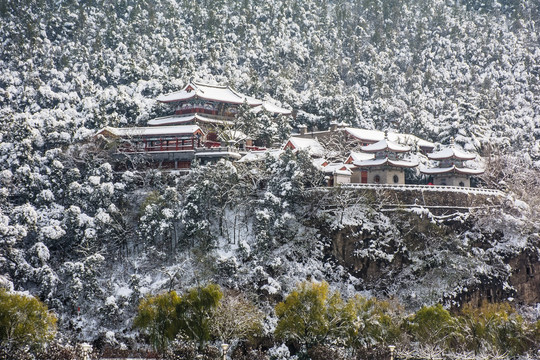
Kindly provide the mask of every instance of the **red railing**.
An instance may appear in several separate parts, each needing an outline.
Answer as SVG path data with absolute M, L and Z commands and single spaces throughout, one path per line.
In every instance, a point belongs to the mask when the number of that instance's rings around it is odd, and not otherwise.
M 145 146 L 142 151 L 149 151 L 147 152 L 158 151 L 182 151 L 193 150 L 194 146 L 190 144 L 191 145 L 178 145 L 180 146 L 172 145 L 168 145 L 158 144 L 160 145 Z
M 245 146 L 245 149 L 249 151 L 264 151 L 268 149 L 264 147 L 250 146 Z
M 204 147 L 211 148 L 217 147 L 221 147 L 221 143 L 219 142 L 207 140 L 207 141 L 204 142 Z
M 118 152 L 142 152 L 165 151 L 186 151 L 193 150 L 197 147 L 201 147 L 201 139 L 193 137 L 194 138 L 181 138 L 162 140 L 163 139 L 149 140 L 145 140 L 145 139 L 137 141 L 122 143 L 118 148 Z

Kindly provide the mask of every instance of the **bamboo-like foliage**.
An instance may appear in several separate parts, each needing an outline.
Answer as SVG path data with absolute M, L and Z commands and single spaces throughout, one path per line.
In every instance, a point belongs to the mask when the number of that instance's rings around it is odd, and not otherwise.
M 181 301 L 181 299 L 174 290 L 167 293 L 159 295 L 147 297 L 140 302 L 137 315 L 134 320 L 134 327 L 141 328 L 146 332 L 150 339 L 152 346 L 158 350 L 162 350 L 166 348 L 169 342 L 173 340 L 178 332 L 178 323 L 175 321 L 176 317 L 176 307 Z
M 328 283 L 304 282 L 288 295 L 284 302 L 279 303 L 276 307 L 276 313 L 279 319 L 275 332 L 276 338 L 295 342 L 309 349 L 317 345 L 335 344 L 351 348 L 365 348 L 387 343 L 396 339 L 399 335 L 399 325 L 389 303 L 379 301 L 375 299 L 368 299 L 358 295 L 346 301 L 342 297 L 339 292 L 330 292 Z

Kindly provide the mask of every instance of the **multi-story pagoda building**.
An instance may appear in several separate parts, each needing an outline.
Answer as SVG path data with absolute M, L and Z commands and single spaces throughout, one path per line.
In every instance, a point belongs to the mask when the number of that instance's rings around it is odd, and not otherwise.
M 117 128 L 107 127 L 97 132 L 96 137 L 104 139 L 108 142 L 114 142 L 119 156 L 131 156 L 135 154 L 142 154 L 159 168 L 186 169 L 190 167 L 192 160 L 196 159 L 202 162 L 208 162 L 223 158 L 234 160 L 241 158 L 241 150 L 236 145 L 241 139 L 244 150 L 252 149 L 250 139 L 233 127 L 235 118 L 241 105 L 246 104 L 254 114 L 264 110 L 272 114 L 288 116 L 291 111 L 263 101 L 239 93 L 227 86 L 209 85 L 192 81 L 181 90 L 157 97 L 157 101 L 170 105 L 172 115 L 149 120 L 148 127 Z
M 471 176 L 482 174 L 485 170 L 469 168 L 463 162 L 476 159 L 476 155 L 466 152 L 456 148 L 452 138 L 450 146 L 440 151 L 428 155 L 428 159 L 440 162 L 437 167 L 421 169 L 420 171 L 424 174 L 432 178 L 431 182 L 435 185 L 442 185 L 466 187 L 471 187 Z
M 385 138 L 373 144 L 360 147 L 364 153 L 371 153 L 375 155 L 373 159 L 362 160 L 353 162 L 354 166 L 353 172 L 361 172 L 360 178 L 362 183 L 387 184 L 405 184 L 405 169 L 416 167 L 418 163 L 407 161 L 402 159 L 403 154 L 408 153 L 412 148 L 399 144 L 389 140 L 387 132 L 385 132 Z
M 172 106 L 173 115 L 158 118 L 148 121 L 148 125 L 152 126 L 197 124 L 206 132 L 208 140 L 217 142 L 219 129 L 232 126 L 241 105 L 245 104 L 250 107 L 252 112 L 255 113 L 265 110 L 274 115 L 283 115 L 287 116 L 291 115 L 291 111 L 249 96 L 240 93 L 227 86 L 212 85 L 191 81 L 182 90 L 159 96 L 156 101 Z

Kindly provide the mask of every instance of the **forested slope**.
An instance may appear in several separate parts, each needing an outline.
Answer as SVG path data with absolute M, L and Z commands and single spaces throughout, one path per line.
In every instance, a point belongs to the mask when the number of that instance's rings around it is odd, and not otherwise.
M 431 1 L 410 0 L 316 1 L 192 1 L 170 0 L 144 1 L 0 1 L 0 271 L 2 283 L 38 296 L 60 315 L 59 327 L 66 337 L 93 340 L 99 336 L 124 339 L 133 336 L 131 324 L 137 304 L 144 294 L 191 286 L 199 281 L 213 280 L 226 287 L 259 295 L 267 302 L 278 300 L 304 278 L 325 279 L 348 295 L 360 291 L 379 296 L 393 296 L 412 308 L 457 297 L 468 287 L 484 282 L 505 285 L 512 271 L 507 260 L 523 253 L 538 254 L 538 169 L 540 158 L 540 4 L 536 1 Z M 246 94 L 273 99 L 299 111 L 292 123 L 325 128 L 333 119 L 369 129 L 391 128 L 447 144 L 452 136 L 460 146 L 480 152 L 491 167 L 486 182 L 491 186 L 513 191 L 522 199 L 497 212 L 478 214 L 453 227 L 434 221 L 423 239 L 435 247 L 412 249 L 406 230 L 417 221 L 386 214 L 369 205 L 349 208 L 345 223 L 310 196 L 309 188 L 322 182 L 304 154 L 258 164 L 256 170 L 225 163 L 197 168 L 186 178 L 153 171 L 114 173 L 110 153 L 95 146 L 90 136 L 103 126 L 145 125 L 147 120 L 168 111 L 153 101 L 157 95 L 181 88 L 190 78 L 231 85 Z M 330 254 L 332 232 L 340 230 L 370 234 L 358 256 L 382 263 L 405 256 L 408 260 L 400 273 L 386 272 L 382 283 L 371 282 L 335 263 Z M 426 286 L 442 279 L 444 286 L 436 290 Z

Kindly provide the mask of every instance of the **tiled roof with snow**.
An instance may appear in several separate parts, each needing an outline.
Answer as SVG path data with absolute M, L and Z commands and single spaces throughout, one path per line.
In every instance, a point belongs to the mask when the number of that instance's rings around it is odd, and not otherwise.
M 153 126 L 170 125 L 179 124 L 183 124 L 191 122 L 197 120 L 204 123 L 226 125 L 232 125 L 232 122 L 224 120 L 220 120 L 206 117 L 199 114 L 194 114 L 190 115 L 184 116 L 179 116 L 175 115 L 162 117 L 153 119 L 148 121 L 148 125 Z
M 363 152 L 377 152 L 381 151 L 402 152 L 407 152 L 412 149 L 408 146 L 404 146 L 392 141 L 384 139 L 372 144 L 360 147 Z
M 122 137 L 153 136 L 182 135 L 193 134 L 201 129 L 196 125 L 179 125 L 175 126 L 146 127 L 136 127 L 122 128 L 106 127 L 97 132 L 95 136 L 102 134 L 109 133 L 115 136 Z
M 207 158 L 230 157 L 228 158 L 240 159 L 241 155 L 237 152 L 233 151 L 217 151 L 219 152 L 213 151 L 209 151 L 205 152 L 196 152 L 195 155 L 196 158 L 200 158 L 202 157 Z
M 157 100 L 161 102 L 168 102 L 183 101 L 195 98 L 199 98 L 212 101 L 216 101 L 234 104 L 241 104 L 245 102 L 249 105 L 253 106 L 262 105 L 263 102 L 257 99 L 239 93 L 227 86 L 212 85 L 195 82 L 190 82 L 184 89 L 164 95 L 159 96 Z
M 295 150 L 303 150 L 307 151 L 310 155 L 317 156 L 324 156 L 325 150 L 321 144 L 315 139 L 304 138 L 294 137 L 290 137 L 287 143 L 291 143 L 291 144 Z
M 326 165 L 327 167 L 327 160 L 323 158 L 316 158 L 312 160 L 312 164 L 317 168 L 322 170 Z
M 280 156 L 284 151 L 282 150 L 270 149 L 272 150 L 255 151 L 251 151 L 249 152 L 241 158 L 238 162 L 247 162 L 260 161 L 265 160 L 266 156 L 270 156 L 276 158 Z
M 460 168 L 453 165 L 454 166 L 443 168 L 426 168 L 420 169 L 421 172 L 427 175 L 441 174 L 450 173 L 455 173 L 467 175 L 478 175 L 484 173 L 484 170 L 480 169 Z
M 449 159 L 453 158 L 461 160 L 472 160 L 476 158 L 476 155 L 461 150 L 454 147 L 455 146 L 451 146 L 439 151 L 428 155 L 428 158 L 432 160 L 440 160 Z
M 376 130 L 372 130 L 353 128 L 348 127 L 344 130 L 354 137 L 360 140 L 367 142 L 376 142 L 384 139 L 385 135 L 383 131 Z M 433 143 L 417 137 L 417 136 L 409 134 L 389 133 L 388 138 L 389 140 L 403 144 L 411 145 L 416 144 L 420 147 L 430 148 L 434 148 L 435 144 Z
M 369 160 L 354 162 L 354 165 L 360 167 L 369 167 L 386 166 L 403 167 L 410 168 L 415 167 L 419 164 L 415 162 L 411 162 L 403 160 L 393 160 L 386 158 L 379 159 Z
M 345 174 L 351 174 L 353 173 L 349 170 L 352 166 L 350 164 L 338 163 L 330 163 L 322 169 L 323 172 L 332 174 L 336 173 Z
M 333 174 L 340 175 L 345 175 L 350 176 L 352 175 L 352 171 L 348 169 L 338 169 L 334 171 Z
M 369 160 L 374 158 L 374 154 L 372 153 L 355 152 L 351 152 L 349 156 L 346 161 L 347 162 L 354 163 L 352 162 L 358 161 Z

